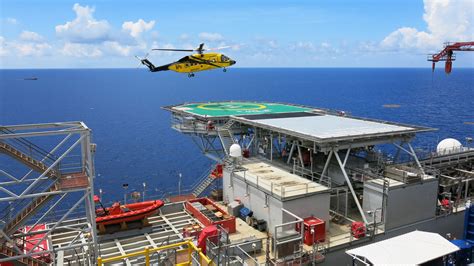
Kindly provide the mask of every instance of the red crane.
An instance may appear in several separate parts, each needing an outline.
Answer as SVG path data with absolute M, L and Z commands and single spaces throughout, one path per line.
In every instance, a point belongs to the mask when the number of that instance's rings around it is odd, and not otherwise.
M 441 61 L 446 61 L 445 66 L 445 70 L 446 74 L 447 74 L 451 73 L 452 67 L 452 63 L 456 58 L 454 52 L 455 51 L 474 51 L 474 42 L 457 42 L 455 43 L 445 43 L 445 46 L 443 50 L 437 54 L 429 55 L 428 57 L 428 61 L 432 61 L 432 70 L 434 71 L 435 67 L 435 63 Z

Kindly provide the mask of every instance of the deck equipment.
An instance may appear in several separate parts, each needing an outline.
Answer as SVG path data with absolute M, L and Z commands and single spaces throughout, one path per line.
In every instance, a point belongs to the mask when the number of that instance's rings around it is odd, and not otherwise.
M 122 205 L 116 201 L 111 207 L 105 209 L 101 208 L 96 210 L 96 223 L 100 230 L 102 232 L 106 225 L 122 224 L 128 222 L 139 221 L 157 213 L 159 209 L 164 205 L 164 202 L 159 200 L 150 201 L 140 202 Z

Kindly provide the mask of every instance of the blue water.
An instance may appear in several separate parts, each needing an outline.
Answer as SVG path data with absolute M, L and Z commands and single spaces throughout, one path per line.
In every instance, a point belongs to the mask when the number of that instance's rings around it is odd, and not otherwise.
M 51 70 L 0 70 L 0 125 L 14 124 L 82 120 L 93 130 L 93 140 L 98 146 L 95 160 L 96 166 L 96 189 L 102 188 L 108 200 L 122 196 L 122 183 L 128 183 L 131 189 L 141 190 L 142 182 L 146 182 L 150 189 L 177 190 L 177 172 L 183 173 L 183 184 L 189 184 L 203 173 L 210 164 L 209 160 L 202 155 L 189 138 L 170 129 L 170 115 L 159 107 L 184 102 L 222 100 L 254 100 L 287 102 L 343 110 L 355 115 L 440 128 L 437 132 L 418 135 L 415 145 L 435 145 L 438 140 L 447 137 L 454 137 L 463 140 L 468 136 L 474 136 L 474 126 L 463 122 L 474 122 L 474 69 L 456 68 L 449 77 L 439 70 L 432 74 L 430 69 L 238 69 L 234 68 L 225 73 L 218 71 L 204 72 L 191 79 L 176 73 L 150 73 L 143 69 Z M 399 104 L 401 108 L 382 108 L 383 104 Z M 38 81 L 24 81 L 23 77 L 38 76 Z

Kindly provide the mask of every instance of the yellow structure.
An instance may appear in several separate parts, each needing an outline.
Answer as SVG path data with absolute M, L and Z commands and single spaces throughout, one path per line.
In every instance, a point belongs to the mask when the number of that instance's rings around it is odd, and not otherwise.
M 150 257 L 153 253 L 173 249 L 175 250 L 184 247 L 183 249 L 177 250 L 177 257 L 181 259 L 176 261 L 177 265 L 183 266 L 188 265 L 192 265 L 193 260 L 193 253 L 198 255 L 194 259 L 199 265 L 216 265 L 205 254 L 201 252 L 201 249 L 195 246 L 193 242 L 188 240 L 183 242 L 162 246 L 155 248 L 151 248 L 147 247 L 142 251 L 135 252 L 119 256 L 112 257 L 103 259 L 99 256 L 97 260 L 98 266 L 102 266 L 114 262 L 121 261 L 125 259 L 133 258 L 138 257 L 145 257 L 145 265 L 148 266 L 150 265 Z

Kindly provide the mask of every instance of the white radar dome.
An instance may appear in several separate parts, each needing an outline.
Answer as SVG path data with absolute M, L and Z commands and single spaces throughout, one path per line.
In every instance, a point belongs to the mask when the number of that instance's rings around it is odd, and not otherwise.
M 234 158 L 240 158 L 242 155 L 242 150 L 240 146 L 241 145 L 236 144 L 232 144 L 229 149 L 229 155 Z
M 452 138 L 447 138 L 443 140 L 437 145 L 437 153 L 440 154 L 446 154 L 458 151 L 462 148 L 462 144 L 457 140 Z

